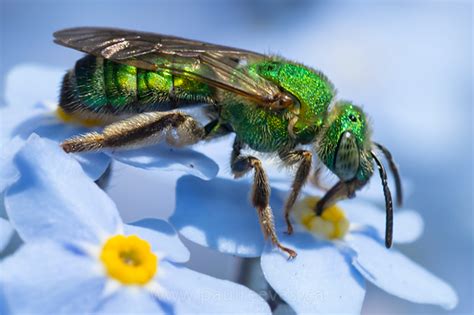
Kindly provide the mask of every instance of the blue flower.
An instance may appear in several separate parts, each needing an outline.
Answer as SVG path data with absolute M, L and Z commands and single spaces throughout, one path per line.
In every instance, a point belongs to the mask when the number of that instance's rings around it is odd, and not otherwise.
M 344 210 L 347 217 L 337 208 L 328 212 L 329 219 L 309 218 L 306 210 L 317 201 L 308 196 L 297 205 L 294 217 L 297 229 L 293 235 L 278 233 L 282 244 L 297 251 L 298 255 L 294 260 L 288 261 L 287 256 L 263 240 L 256 213 L 248 201 L 249 185 L 245 182 L 219 178 L 206 182 L 186 175 L 178 181 L 176 210 L 170 220 L 184 237 L 199 244 L 225 253 L 246 257 L 261 257 L 261 266 L 266 279 L 279 295 L 298 313 L 360 313 L 365 295 L 365 282 L 369 281 L 389 293 L 412 302 L 439 305 L 450 310 L 457 305 L 457 295 L 450 286 L 402 254 L 396 248 L 386 249 L 382 239 L 384 232 L 384 213 L 369 203 L 359 200 L 344 201 L 339 204 Z M 415 211 L 401 210 L 396 213 L 394 220 L 394 243 L 412 242 L 420 236 L 423 228 L 422 221 Z M 273 188 L 270 203 L 275 211 L 283 208 L 285 193 Z M 277 211 L 275 220 L 277 231 L 285 231 L 285 224 Z M 330 239 L 335 231 L 337 239 Z
M 56 103 L 54 101 L 57 97 L 57 92 L 62 74 L 61 72 L 42 67 L 25 65 L 16 67 L 7 75 L 5 93 L 6 106 L 0 107 L 0 114 L 3 119 L 2 124 L 2 129 L 0 135 L 0 143 L 2 147 L 7 146 L 8 141 L 13 137 L 18 136 L 24 140 L 33 132 L 54 140 L 58 142 L 74 134 L 83 132 L 87 129 L 81 126 L 66 124 L 57 119 L 55 112 Z M 101 153 L 90 153 L 77 157 L 86 172 L 91 178 L 96 179 L 103 173 L 109 164 L 110 158 Z M 28 91 L 24 91 L 27 87 Z
M 5 193 L 5 206 L 11 223 L 25 243 L 18 251 L 0 264 L 0 284 L 4 293 L 3 297 L 11 313 L 58 314 L 77 313 L 111 314 L 124 313 L 217 313 L 262 313 L 269 314 L 270 310 L 264 300 L 251 290 L 231 282 L 213 278 L 186 268 L 180 264 L 188 260 L 189 252 L 179 239 L 174 229 L 165 221 L 154 219 L 143 220 L 131 225 L 123 223 L 113 202 L 90 178 L 85 175 L 77 161 L 63 152 L 54 141 L 32 136 L 18 152 L 14 160 L 21 176 Z
M 24 143 L 18 138 L 14 138 L 5 145 L 0 148 L 0 254 L 5 249 L 10 242 L 14 233 L 13 228 L 7 219 L 4 207 L 4 197 L 3 192 L 20 177 L 19 173 L 12 162 L 14 156 Z
M 0 115 L 3 119 L 0 134 L 0 143 L 3 147 L 11 138 L 18 136 L 24 140 L 33 133 L 53 140 L 59 143 L 72 136 L 88 132 L 98 127 L 86 127 L 58 110 L 56 99 L 58 98 L 58 90 L 64 71 L 30 65 L 23 65 L 15 68 L 8 74 L 6 82 L 6 97 L 7 106 L 0 107 Z M 213 161 L 202 154 L 189 149 L 173 149 L 163 144 L 129 151 L 110 151 L 99 153 L 82 153 L 73 155 L 80 163 L 87 174 L 94 180 L 98 179 L 109 165 L 111 158 L 132 166 L 147 169 L 157 169 L 183 172 L 207 179 L 213 178 L 219 169 Z M 25 94 L 25 87 L 29 88 Z
M 12 236 L 14 231 L 10 223 L 5 219 L 0 217 L 0 253 L 3 251 L 8 244 Z

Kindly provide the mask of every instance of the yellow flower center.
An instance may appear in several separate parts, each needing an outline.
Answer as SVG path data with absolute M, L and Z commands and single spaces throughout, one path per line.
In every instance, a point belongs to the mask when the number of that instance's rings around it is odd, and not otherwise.
M 294 213 L 297 220 L 309 231 L 315 235 L 329 239 L 342 239 L 348 231 L 349 223 L 342 209 L 336 205 L 334 205 L 324 210 L 321 216 L 316 216 L 314 212 L 315 205 L 321 198 L 309 196 L 302 199 L 302 200 L 295 204 L 294 209 Z
M 146 241 L 134 235 L 129 236 L 117 235 L 108 239 L 104 245 L 101 252 L 100 257 L 108 275 L 118 281 L 126 285 L 143 285 L 147 283 L 153 278 L 157 271 L 158 265 L 158 261 L 157 257 L 151 250 L 150 244 Z
M 99 119 L 91 119 L 81 118 L 69 113 L 67 113 L 59 106 L 58 106 L 55 112 L 57 118 L 65 123 L 82 125 L 83 126 L 89 128 L 103 125 L 103 122 Z

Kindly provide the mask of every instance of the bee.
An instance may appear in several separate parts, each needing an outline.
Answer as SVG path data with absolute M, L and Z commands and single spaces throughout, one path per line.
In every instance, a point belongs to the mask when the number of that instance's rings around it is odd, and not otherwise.
M 101 132 L 90 132 L 67 139 L 61 145 L 65 152 L 81 152 L 108 149 L 130 149 L 166 141 L 170 146 L 181 147 L 235 133 L 230 165 L 232 173 L 238 178 L 252 171 L 254 175 L 251 197 L 251 201 L 257 212 L 264 236 L 292 258 L 296 256 L 295 251 L 282 245 L 276 234 L 272 210 L 269 204 L 270 184 L 261 162 L 257 157 L 243 153 L 246 147 L 258 152 L 275 154 L 285 166 L 294 166 L 295 176 L 283 210 L 288 234 L 293 233 L 290 212 L 304 184 L 312 173 L 316 182 L 324 166 L 338 177 L 338 181 L 315 206 L 315 214 L 319 216 L 325 209 L 339 200 L 354 197 L 356 191 L 364 187 L 374 173 L 374 162 L 379 172 L 385 197 L 386 213 L 385 245 L 388 249 L 392 243 L 393 217 L 393 204 L 385 169 L 376 152 L 381 152 L 386 158 L 395 179 L 398 206 L 402 204 L 402 188 L 399 174 L 390 152 L 382 145 L 371 140 L 371 130 L 364 111 L 350 101 L 336 100 L 335 88 L 325 75 L 314 69 L 278 56 L 271 56 L 244 50 L 166 35 L 110 28 L 80 27 L 62 30 L 54 33 L 55 43 L 87 53 L 63 77 L 59 107 L 67 114 L 80 119 L 97 119 L 108 124 Z M 203 123 L 182 109 L 200 104 L 210 119 Z M 318 162 L 313 167 L 313 157 Z

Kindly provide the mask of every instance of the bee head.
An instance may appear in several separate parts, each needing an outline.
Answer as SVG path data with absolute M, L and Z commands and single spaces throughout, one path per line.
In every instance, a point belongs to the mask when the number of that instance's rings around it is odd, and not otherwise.
M 402 189 L 401 182 L 397 167 L 390 152 L 385 147 L 378 143 L 371 141 L 371 131 L 366 116 L 360 107 L 356 106 L 349 102 L 345 101 L 339 101 L 329 113 L 323 128 L 316 142 L 316 151 L 320 160 L 342 181 L 358 189 L 364 186 L 374 172 L 374 161 L 376 165 L 382 182 L 386 206 L 386 233 L 385 240 L 387 249 L 392 245 L 393 213 L 392 197 L 388 186 L 386 170 L 375 152 L 380 151 L 386 158 L 395 179 L 396 189 L 397 203 L 400 207 L 402 203 Z
M 370 152 L 372 145 L 370 138 L 371 133 L 366 116 L 360 107 L 356 106 L 349 102 L 345 101 L 338 101 L 328 115 L 324 128 L 320 134 L 316 144 L 316 150 L 321 161 L 335 174 L 343 181 L 347 182 L 356 179 L 361 182 L 365 182 L 369 179 L 373 172 L 373 165 Z

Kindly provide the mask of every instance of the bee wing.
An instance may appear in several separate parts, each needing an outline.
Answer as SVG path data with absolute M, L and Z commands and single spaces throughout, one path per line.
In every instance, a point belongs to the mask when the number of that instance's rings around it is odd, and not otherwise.
M 167 70 L 175 74 L 190 77 L 215 87 L 230 91 L 249 98 L 263 106 L 289 106 L 292 101 L 288 95 L 280 91 L 279 87 L 272 82 L 263 78 L 259 79 L 249 75 L 243 64 L 265 59 L 264 55 L 249 51 L 166 35 L 109 28 L 81 27 L 62 30 L 54 33 L 55 43 L 90 54 L 151 71 Z

